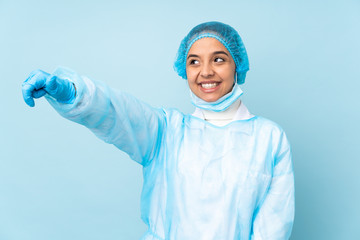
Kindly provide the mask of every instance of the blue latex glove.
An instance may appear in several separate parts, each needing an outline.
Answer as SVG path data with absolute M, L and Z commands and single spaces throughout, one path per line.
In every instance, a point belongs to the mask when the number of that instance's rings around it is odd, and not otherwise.
M 34 98 L 39 98 L 43 96 L 47 93 L 61 103 L 71 103 L 74 101 L 76 94 L 76 90 L 75 86 L 70 80 L 62 79 L 41 70 L 34 70 L 29 76 L 22 84 L 22 92 L 24 100 L 31 108 L 35 106 Z

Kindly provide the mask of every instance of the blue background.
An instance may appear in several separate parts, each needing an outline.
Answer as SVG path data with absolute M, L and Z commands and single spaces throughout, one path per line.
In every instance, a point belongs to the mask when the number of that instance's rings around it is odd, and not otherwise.
M 154 106 L 163 107 L 175 107 L 187 113 L 193 111 L 186 82 L 180 79 L 171 67 L 180 41 L 193 26 L 205 21 L 218 20 L 229 24 L 238 30 L 246 46 L 251 64 L 244 90 L 243 100 L 252 113 L 267 117 L 278 123 L 285 129 L 292 145 L 296 182 L 296 217 L 291 240 L 334 239 L 354 239 L 359 236 L 360 211 L 359 158 L 360 115 L 359 111 L 360 67 L 360 0 L 322 1 L 186 1 L 175 3 L 168 1 L 22 1 L 0 0 L 0 79 L 1 83 L 0 104 L 1 109 L 0 130 L 0 240 L 139 239 L 147 227 L 140 220 L 139 202 L 142 183 L 142 168 L 116 148 L 100 141 L 93 134 L 83 127 L 61 118 L 44 99 L 38 100 L 35 108 L 26 107 L 21 95 L 21 84 L 32 70 L 39 68 L 50 72 L 58 65 L 66 66 L 93 79 L 104 81 L 113 87 L 127 91 Z

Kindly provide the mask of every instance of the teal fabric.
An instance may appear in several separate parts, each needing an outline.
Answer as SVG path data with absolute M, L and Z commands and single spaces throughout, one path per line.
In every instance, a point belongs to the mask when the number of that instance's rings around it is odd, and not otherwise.
M 200 39 L 205 37 L 209 37 L 214 38 L 221 42 L 227 49 L 230 53 L 235 63 L 237 76 L 236 77 L 236 82 L 239 84 L 243 84 L 245 81 L 246 74 L 249 69 L 249 62 L 247 53 L 244 45 L 240 36 L 236 30 L 230 26 L 226 24 L 219 22 L 212 21 L 200 24 L 194 27 L 185 37 L 180 44 L 174 64 L 174 69 L 178 74 L 178 75 L 184 79 L 187 79 L 186 72 L 186 59 L 189 51 L 194 42 Z
M 126 153 L 135 161 L 142 165 L 144 182 L 141 198 L 141 218 L 149 227 L 142 239 L 175 239 L 179 240 L 204 239 L 251 239 L 256 240 L 289 239 L 294 217 L 294 176 L 289 143 L 284 132 L 277 124 L 258 115 L 246 120 L 235 120 L 222 128 L 190 115 L 186 115 L 174 109 L 154 108 L 125 93 L 111 89 L 101 82 L 94 82 L 85 77 L 80 77 L 70 70 L 58 69 L 55 73 L 58 77 L 72 80 L 80 93 L 73 104 L 62 104 L 50 97 L 46 98 L 61 115 L 88 128 L 104 141 L 114 145 Z

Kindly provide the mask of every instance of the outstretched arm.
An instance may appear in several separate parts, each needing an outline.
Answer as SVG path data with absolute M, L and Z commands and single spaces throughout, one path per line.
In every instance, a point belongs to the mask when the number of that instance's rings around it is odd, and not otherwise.
M 138 100 L 131 95 L 113 90 L 103 83 L 99 82 L 94 82 L 85 77 L 81 77 L 76 73 L 68 69 L 62 68 L 58 68 L 53 74 L 49 74 L 42 71 L 36 73 L 32 73 L 28 79 L 23 83 L 23 94 L 25 102 L 30 105 L 34 105 L 33 98 L 44 96 L 60 115 L 70 120 L 86 126 L 101 139 L 108 143 L 114 144 L 115 146 L 129 154 L 132 159 L 145 166 L 156 154 L 164 131 L 165 119 L 165 113 L 160 109 L 156 109 Z M 54 94 L 48 90 L 50 85 L 50 79 L 56 79 L 56 83 L 52 83 L 58 90 L 59 94 Z M 58 96 L 70 96 L 64 99 Z

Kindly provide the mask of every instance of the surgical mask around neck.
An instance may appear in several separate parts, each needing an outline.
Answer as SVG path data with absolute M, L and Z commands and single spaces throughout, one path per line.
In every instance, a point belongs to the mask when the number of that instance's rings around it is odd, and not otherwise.
M 207 102 L 198 97 L 190 90 L 190 93 L 192 104 L 199 108 L 216 112 L 220 112 L 225 110 L 240 97 L 243 93 L 241 89 L 238 84 L 235 84 L 232 90 L 232 91 L 218 99 L 217 101 L 213 102 Z

